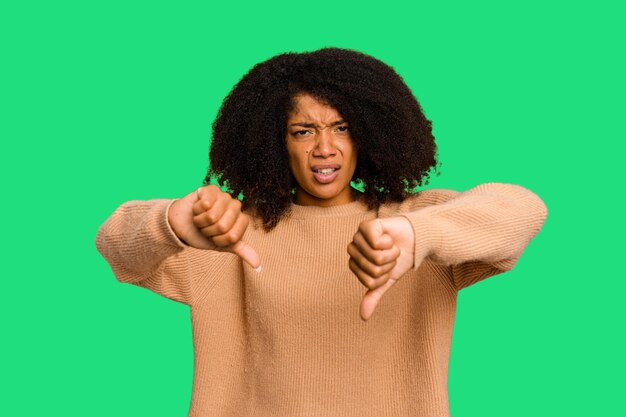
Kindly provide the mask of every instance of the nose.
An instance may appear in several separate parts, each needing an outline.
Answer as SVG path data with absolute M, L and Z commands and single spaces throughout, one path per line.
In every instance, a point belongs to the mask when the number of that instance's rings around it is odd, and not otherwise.
M 315 156 L 326 158 L 336 155 L 337 150 L 334 144 L 334 141 L 331 129 L 319 129 L 317 136 L 316 145 L 313 154 Z

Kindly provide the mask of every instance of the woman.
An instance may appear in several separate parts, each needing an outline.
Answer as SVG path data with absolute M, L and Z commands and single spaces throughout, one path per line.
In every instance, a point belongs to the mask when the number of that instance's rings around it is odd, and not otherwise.
M 391 67 L 369 56 L 345 49 L 328 48 L 309 53 L 279 55 L 252 68 L 226 97 L 213 126 L 210 169 L 204 186 L 177 200 L 131 201 L 119 207 L 100 229 L 95 243 L 120 281 L 142 286 L 191 307 L 195 358 L 193 393 L 189 416 L 448 416 L 447 371 L 457 291 L 487 277 L 510 269 L 545 221 L 546 207 L 535 194 L 519 186 L 489 182 L 462 193 L 449 190 L 413 191 L 437 164 L 431 126 L 409 89 Z M 217 177 L 228 194 L 208 181 Z

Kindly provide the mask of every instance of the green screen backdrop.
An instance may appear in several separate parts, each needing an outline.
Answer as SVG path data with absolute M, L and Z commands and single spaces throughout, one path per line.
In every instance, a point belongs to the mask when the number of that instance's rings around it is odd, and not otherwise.
M 460 291 L 448 380 L 453 417 L 626 415 L 623 398 L 625 308 L 623 169 L 624 149 L 624 9 L 619 2 L 448 2 L 347 2 L 196 2 L 120 1 L 3 3 L 0 7 L 2 183 L 2 319 L 0 416 L 185 416 L 191 397 L 193 354 L 189 308 L 140 288 L 118 283 L 93 244 L 98 226 L 126 200 L 181 197 L 200 185 L 207 167 L 211 124 L 226 93 L 256 63 L 286 51 L 308 51 L 328 45 L 356 49 L 384 60 L 402 75 L 433 122 L 442 167 L 428 186 L 464 190 L 483 182 L 495 181 L 521 184 L 542 196 L 549 209 L 548 220 L 513 270 Z

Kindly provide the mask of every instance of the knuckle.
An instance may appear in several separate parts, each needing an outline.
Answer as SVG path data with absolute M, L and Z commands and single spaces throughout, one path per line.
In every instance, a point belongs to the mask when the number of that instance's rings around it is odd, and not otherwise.
M 212 199 L 216 192 L 216 190 L 220 190 L 214 185 L 212 184 L 200 188 L 198 189 L 197 194 L 200 199 Z
M 205 199 L 203 199 L 199 201 L 199 205 L 201 209 L 205 210 L 209 209 L 210 205 L 211 205 L 209 200 Z
M 379 266 L 384 264 L 384 256 L 381 252 L 377 251 L 372 254 L 372 262 Z
M 236 243 L 240 238 L 239 233 L 235 230 L 231 229 L 231 230 L 225 233 L 224 236 L 227 241 L 231 243 Z
M 229 201 L 233 199 L 232 198 L 229 194 L 224 192 L 220 190 L 220 192 L 217 197 L 218 200 L 222 200 L 222 202 L 231 202 Z
M 374 289 L 378 288 L 382 286 L 386 283 L 389 276 L 388 274 L 385 274 L 381 276 L 376 280 Z
M 379 277 L 383 275 L 385 271 L 384 270 L 383 268 L 379 266 L 376 266 L 372 268 L 372 275 L 376 277 Z
M 367 283 L 366 285 L 368 289 L 373 290 L 371 289 L 375 289 L 378 287 L 378 283 L 377 280 L 370 278 L 368 278 L 366 279 Z
M 217 234 L 223 234 L 228 231 L 228 226 L 224 220 L 223 218 L 214 225 L 214 228 Z
M 217 223 L 220 218 L 220 216 L 216 213 L 206 213 L 206 219 L 210 224 L 214 224 Z
M 372 280 L 369 282 L 368 289 L 373 290 L 377 289 L 380 285 L 377 280 Z

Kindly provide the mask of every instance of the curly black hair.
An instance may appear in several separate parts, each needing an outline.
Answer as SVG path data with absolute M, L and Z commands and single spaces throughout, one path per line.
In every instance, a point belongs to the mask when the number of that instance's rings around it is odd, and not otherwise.
M 322 102 L 335 108 L 347 123 L 358 150 L 356 168 L 352 181 L 361 192 L 359 196 L 372 210 L 387 202 L 401 202 L 414 192 L 415 188 L 425 184 L 432 169 L 437 169 L 436 147 L 430 121 L 425 116 L 418 102 L 400 76 L 388 65 L 373 57 L 353 50 L 336 48 L 324 48 L 312 52 L 300 53 L 284 53 L 256 65 L 238 82 L 224 100 L 213 125 L 212 145 L 210 151 L 210 167 L 203 183 L 208 184 L 213 178 L 234 197 L 243 197 L 243 209 L 249 209 L 262 220 L 264 229 L 270 231 L 288 212 L 293 199 L 296 182 L 290 170 L 285 142 L 287 133 L 287 117 L 294 104 L 293 98 L 300 94 L 309 94 Z

